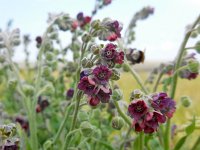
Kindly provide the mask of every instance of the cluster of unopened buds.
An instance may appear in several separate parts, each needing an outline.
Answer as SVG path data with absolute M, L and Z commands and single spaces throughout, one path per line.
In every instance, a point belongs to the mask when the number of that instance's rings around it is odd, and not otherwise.
M 109 86 L 109 79 L 114 80 L 119 79 L 115 76 L 119 74 L 117 72 L 113 67 L 117 64 L 122 64 L 124 60 L 124 52 L 120 50 L 118 52 L 117 47 L 117 46 L 111 43 L 109 43 L 103 48 L 99 50 L 99 59 L 96 63 L 96 65 L 90 68 L 84 69 L 81 73 L 80 77 L 80 81 L 78 85 L 78 89 L 83 91 L 88 97 L 88 102 L 91 106 L 95 106 L 99 104 L 100 102 L 104 103 L 108 103 L 112 92 Z
M 12 123 L 10 124 L 4 125 L 0 125 L 0 149 L 3 150 L 19 150 L 19 139 L 14 137 L 16 134 L 16 125 Z
M 186 79 L 190 80 L 192 79 L 196 79 L 198 77 L 199 73 L 199 62 L 196 58 L 196 56 L 195 58 L 196 53 L 191 53 L 193 54 L 188 55 L 187 54 L 183 60 L 182 65 L 183 66 L 187 65 L 188 66 L 187 69 L 181 70 L 179 74 L 180 77 Z
M 133 120 L 133 122 L 132 127 L 138 132 L 144 131 L 144 133 L 152 133 L 158 130 L 159 124 L 165 123 L 166 122 L 166 118 L 171 118 L 176 109 L 176 105 L 175 101 L 168 97 L 166 93 L 162 92 L 149 95 L 145 95 L 141 92 L 139 92 L 136 90 L 135 92 L 134 90 L 131 96 L 131 100 L 133 100 L 129 106 L 128 107 L 128 113 Z

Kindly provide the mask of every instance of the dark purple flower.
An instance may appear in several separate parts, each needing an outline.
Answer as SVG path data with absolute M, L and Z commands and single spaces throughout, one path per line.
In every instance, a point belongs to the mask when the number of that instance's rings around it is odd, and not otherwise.
M 89 69 L 81 71 L 80 75 L 80 79 L 81 79 L 86 76 L 88 76 L 93 72 Z
M 77 15 L 77 20 L 82 21 L 84 18 L 83 12 L 79 12 Z
M 145 126 L 144 129 L 144 133 L 146 133 L 150 134 L 156 131 L 155 130 L 155 129 L 149 126 Z
M 132 118 L 135 118 L 133 119 L 138 120 L 147 113 L 148 109 L 147 105 L 144 100 L 134 100 L 128 107 L 128 112 Z
M 81 79 L 78 85 L 78 89 L 84 91 L 84 93 L 88 95 L 92 95 L 95 94 L 95 89 L 96 83 L 90 78 L 86 76 L 82 78 Z
M 3 146 L 2 150 L 19 150 L 19 144 L 18 146 L 19 142 L 18 140 L 13 142 L 14 141 L 6 140 L 6 142 Z
M 88 101 L 89 105 L 92 106 L 97 106 L 100 102 L 100 100 L 96 97 L 90 97 Z
M 115 58 L 115 63 L 122 64 L 124 61 L 124 52 L 120 51 L 122 52 L 117 52 L 117 54 Z
M 20 116 L 19 116 L 15 118 L 15 122 L 17 122 L 21 125 L 22 129 L 24 129 L 27 133 L 29 130 L 29 122 L 22 117 Z
M 118 21 L 116 20 L 112 22 L 107 26 L 109 26 L 111 31 L 112 31 L 116 34 L 118 38 L 121 38 L 121 33 L 120 33 L 122 29 L 122 27 Z
M 146 127 L 150 127 L 153 128 L 156 132 L 157 129 L 159 124 L 157 123 L 165 123 L 166 119 L 166 117 L 162 114 L 156 111 L 152 112 L 151 113 L 153 114 L 151 118 L 145 120 L 145 127 L 148 126 Z
M 114 58 L 116 55 L 116 50 L 117 46 L 114 44 L 110 43 L 106 45 L 106 46 L 102 51 L 102 57 L 106 60 L 110 60 L 114 59 Z
M 102 65 L 101 66 L 97 66 L 93 71 L 93 74 L 98 83 L 102 84 L 106 84 L 111 76 L 112 75 L 112 71 L 106 66 Z
M 71 99 L 73 97 L 74 93 L 74 89 L 73 88 L 69 88 L 71 89 L 68 89 L 66 93 L 66 97 L 67 99 Z
M 108 103 L 110 99 L 111 93 L 112 95 L 112 91 L 110 88 L 108 92 L 106 92 L 101 89 L 100 90 L 97 95 L 97 98 L 103 103 Z
M 190 72 L 187 68 L 186 70 L 179 71 L 181 72 L 179 74 L 181 78 L 188 79 L 188 80 L 195 79 L 198 77 L 199 73 L 194 73 Z
M 157 94 L 156 94 L 152 96 L 153 99 L 151 104 L 154 109 L 161 112 L 161 113 L 165 115 L 169 118 L 171 118 L 176 109 L 175 105 L 176 105 L 175 101 L 168 97 L 166 93 L 162 92 Z
M 42 37 L 41 36 L 37 36 L 36 39 L 35 39 L 38 44 L 41 44 L 42 42 Z
M 107 36 L 107 40 L 111 41 L 111 42 L 115 41 L 118 37 L 116 33 L 111 33 Z

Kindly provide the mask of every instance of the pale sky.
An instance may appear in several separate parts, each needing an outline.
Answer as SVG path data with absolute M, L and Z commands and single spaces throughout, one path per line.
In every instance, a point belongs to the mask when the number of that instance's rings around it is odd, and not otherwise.
M 146 49 L 146 61 L 157 60 L 173 60 L 177 52 L 183 37 L 186 25 L 193 22 L 200 13 L 200 0 L 114 0 L 111 5 L 102 10 L 101 9 L 95 17 L 95 19 L 102 19 L 105 17 L 109 17 L 113 19 L 117 19 L 124 24 L 124 29 L 126 28 L 134 13 L 136 12 L 145 6 L 151 6 L 155 8 L 155 13 L 146 20 L 138 22 L 138 25 L 136 29 L 136 41 L 132 45 L 133 48 Z M 13 27 L 19 27 L 22 34 L 30 34 L 32 39 L 34 39 L 36 35 L 40 35 L 44 32 L 47 25 L 46 21 L 48 12 L 65 12 L 70 14 L 70 16 L 75 17 L 78 12 L 82 11 L 85 15 L 90 15 L 92 10 L 93 10 L 95 1 L 93 0 L 0 0 L 0 28 L 5 28 L 6 24 L 9 19 L 14 19 Z M 18 48 L 15 57 L 15 61 L 23 61 L 24 55 L 21 48 Z M 35 60 L 37 52 L 37 50 L 32 44 L 31 49 L 31 60 Z M 188 46 L 193 46 L 196 40 L 192 39 Z M 200 40 L 200 36 L 198 36 L 199 41 Z

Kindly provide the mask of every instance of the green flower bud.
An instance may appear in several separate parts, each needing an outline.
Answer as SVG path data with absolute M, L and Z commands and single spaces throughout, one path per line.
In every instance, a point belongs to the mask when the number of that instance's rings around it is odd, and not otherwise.
M 54 53 L 50 52 L 47 52 L 46 55 L 46 60 L 51 62 L 52 61 L 53 61 L 55 57 Z
M 94 130 L 93 137 L 94 137 L 98 139 L 100 139 L 102 136 L 101 130 L 95 127 Z
M 51 150 L 52 146 L 53 146 L 53 142 L 51 140 L 47 140 L 43 145 L 44 150 Z
M 46 66 L 45 65 L 42 69 L 42 76 L 45 77 L 49 77 L 51 75 L 52 71 L 50 67 Z
M 78 119 L 80 122 L 87 121 L 89 120 L 89 116 L 87 112 L 83 111 L 82 111 L 78 113 Z
M 123 94 L 121 90 L 120 89 L 117 89 L 113 90 L 112 98 L 114 101 L 118 101 L 122 99 L 123 98 Z
M 58 33 L 57 32 L 53 32 L 50 34 L 50 38 L 53 39 L 57 39 L 58 37 Z
M 15 89 L 16 88 L 18 83 L 16 79 L 10 79 L 8 82 L 8 87 L 11 89 Z
M 1 55 L 0 56 L 0 63 L 4 63 L 6 61 L 5 56 Z
M 184 107 L 189 107 L 190 106 L 192 102 L 190 98 L 191 97 L 186 96 L 182 96 L 184 97 L 181 97 L 181 102 Z
M 44 85 L 44 89 L 43 89 L 46 94 L 49 95 L 53 94 L 55 91 L 55 89 L 52 83 L 51 82 L 47 82 L 45 86 Z
M 86 58 L 83 58 L 81 62 L 83 67 L 86 68 L 90 68 L 94 65 L 92 61 L 85 57 Z
M 197 28 L 197 31 L 199 35 L 200 33 L 200 24 Z
M 144 95 L 143 92 L 138 89 L 134 90 L 131 94 L 130 99 L 131 101 L 135 99 L 139 99 L 140 98 Z
M 85 33 L 82 37 L 82 41 L 86 43 L 88 43 L 91 39 L 92 37 L 90 35 L 86 34 Z
M 192 39 L 193 38 L 196 38 L 198 36 L 198 32 L 197 31 L 193 31 L 191 34 Z
M 100 24 L 100 20 L 94 20 L 94 22 L 93 20 L 91 24 L 92 28 L 97 29 L 98 28 Z
M 120 130 L 124 125 L 124 120 L 120 117 L 115 117 L 114 119 L 113 117 L 112 123 L 112 127 L 117 130 Z
M 120 78 L 120 74 L 116 69 L 112 69 L 112 73 L 111 80 L 119 80 Z
M 11 123 L 7 125 L 0 125 L 0 134 L 3 138 L 3 139 L 11 137 L 15 135 L 16 133 L 16 125 L 12 123 Z
M 123 67 L 123 71 L 126 72 L 130 71 L 129 70 L 129 68 L 126 64 L 122 64 L 124 65 L 121 67 Z
M 200 41 L 198 41 L 195 45 L 196 52 L 197 51 L 200 55 Z
M 101 111 L 99 109 L 95 109 L 94 111 L 93 109 L 93 118 L 97 118 L 95 119 L 99 120 L 101 116 Z
M 97 45 L 92 45 L 90 49 L 91 51 L 94 55 L 98 55 L 101 48 Z
M 199 71 L 199 62 L 196 60 L 190 60 L 188 63 L 188 68 L 190 72 L 194 73 L 198 73 Z
M 73 58 L 75 59 L 80 58 L 80 56 L 79 52 L 76 52 L 76 50 L 73 54 Z
M 24 86 L 23 84 L 23 90 L 26 96 L 33 96 L 35 90 L 33 86 L 25 84 Z
M 83 135 L 83 136 L 88 137 L 92 136 L 94 128 L 88 121 L 85 121 L 81 123 L 80 126 L 81 131 Z

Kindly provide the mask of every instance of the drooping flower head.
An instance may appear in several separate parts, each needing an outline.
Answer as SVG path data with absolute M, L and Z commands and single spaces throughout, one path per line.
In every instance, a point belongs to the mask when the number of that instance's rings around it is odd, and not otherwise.
M 101 66 L 97 66 L 95 69 L 94 67 L 93 74 L 97 82 L 101 84 L 106 84 L 111 76 L 112 75 L 112 71 L 106 66 L 102 65 Z
M 176 105 L 175 101 L 168 97 L 166 93 L 162 92 L 160 93 L 155 94 L 151 97 L 153 98 L 152 103 L 153 104 L 151 104 L 154 109 L 161 112 L 161 113 L 165 115 L 169 118 L 171 118 L 176 109 L 175 105 Z
M 96 83 L 90 78 L 86 76 L 85 76 L 82 78 L 81 79 L 78 85 L 78 89 L 84 91 L 84 93 L 88 95 L 92 95 L 95 94 L 95 87 Z
M 69 88 L 71 89 L 68 89 L 66 93 L 66 97 L 67 99 L 71 99 L 73 97 L 74 93 L 74 89 L 73 88 Z
M 97 95 L 97 97 L 101 102 L 102 103 L 108 103 L 110 99 L 111 93 L 112 95 L 112 91 L 110 88 L 108 91 L 104 91 L 100 89 L 100 90 Z

